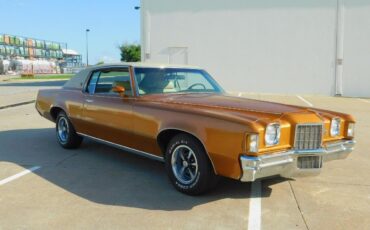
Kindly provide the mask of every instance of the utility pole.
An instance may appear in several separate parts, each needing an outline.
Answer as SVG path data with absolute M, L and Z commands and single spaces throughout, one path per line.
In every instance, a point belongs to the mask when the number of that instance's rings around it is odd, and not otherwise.
M 89 66 L 89 61 L 88 46 L 88 32 L 90 32 L 90 29 L 86 29 L 86 58 L 87 66 Z

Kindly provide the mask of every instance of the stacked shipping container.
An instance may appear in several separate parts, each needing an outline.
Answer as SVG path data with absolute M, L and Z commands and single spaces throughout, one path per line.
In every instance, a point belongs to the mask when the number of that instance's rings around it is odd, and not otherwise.
M 63 59 L 62 47 L 66 47 L 66 44 L 61 43 L 29 38 L 21 37 L 17 36 L 5 35 L 0 34 L 0 56 L 7 57 L 14 57 L 14 56 L 31 58 L 36 57 L 34 58 L 57 59 Z
M 69 54 L 65 43 L 62 43 L 18 36 L 14 36 L 5 34 L 0 34 L 0 66 L 8 66 L 8 67 L 0 68 L 0 74 L 6 74 L 10 71 L 21 74 L 34 74 L 55 73 L 59 73 L 62 68 L 64 73 L 70 73 L 78 71 L 83 67 L 81 54 Z M 11 63 L 8 65 L 3 65 L 4 62 Z
M 3 68 L 0 69 L 0 74 L 6 74 L 9 70 L 21 74 L 35 74 L 56 73 L 60 72 L 59 65 L 56 64 L 64 58 L 62 48 L 66 48 L 66 44 L 55 42 L 23 37 L 4 34 L 0 34 L 0 63 Z M 10 64 L 5 66 L 3 62 L 10 63 Z

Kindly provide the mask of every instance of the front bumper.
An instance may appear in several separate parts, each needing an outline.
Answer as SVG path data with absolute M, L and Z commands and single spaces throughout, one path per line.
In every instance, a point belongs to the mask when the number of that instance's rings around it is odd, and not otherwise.
M 242 175 L 240 180 L 244 182 L 250 182 L 262 178 L 278 175 L 284 177 L 288 177 L 312 175 L 320 174 L 321 168 L 303 169 L 298 168 L 297 165 L 298 157 L 307 156 L 318 156 L 322 157 L 322 162 L 346 158 L 354 148 L 355 142 L 354 140 L 346 140 L 343 141 L 327 144 L 321 149 L 315 150 L 308 150 L 300 151 L 292 150 L 266 155 L 256 157 L 248 156 L 241 156 L 240 159 L 242 170 Z

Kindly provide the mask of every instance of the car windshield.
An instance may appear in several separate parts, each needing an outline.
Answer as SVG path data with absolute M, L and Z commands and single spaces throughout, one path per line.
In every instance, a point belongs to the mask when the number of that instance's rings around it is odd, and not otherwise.
M 153 94 L 184 93 L 222 93 L 223 90 L 218 84 L 206 71 L 197 69 L 161 68 L 135 68 L 135 75 L 139 93 L 141 95 L 149 94 Z

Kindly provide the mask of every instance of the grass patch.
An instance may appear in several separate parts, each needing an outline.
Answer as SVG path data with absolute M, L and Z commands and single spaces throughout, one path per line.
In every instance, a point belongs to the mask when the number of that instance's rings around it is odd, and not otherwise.
M 14 80 L 47 80 L 64 80 L 69 79 L 75 75 L 73 74 L 45 74 L 43 75 L 35 75 L 32 77 L 24 77 L 14 78 Z

